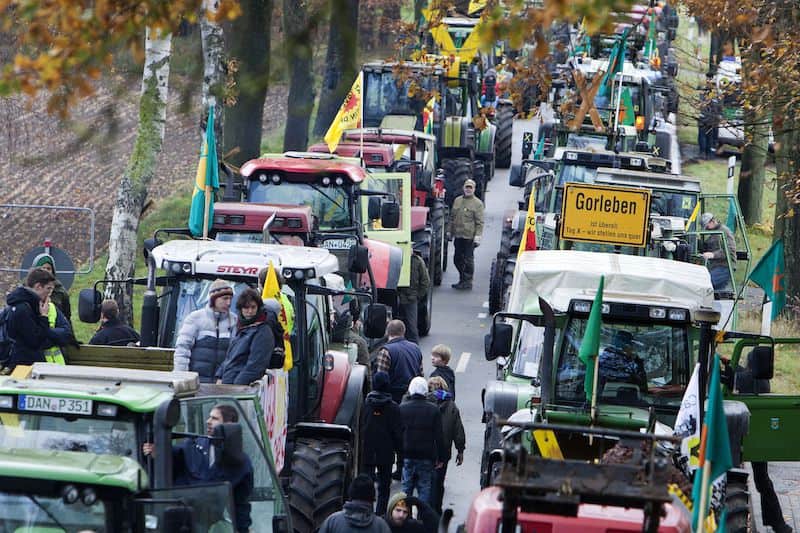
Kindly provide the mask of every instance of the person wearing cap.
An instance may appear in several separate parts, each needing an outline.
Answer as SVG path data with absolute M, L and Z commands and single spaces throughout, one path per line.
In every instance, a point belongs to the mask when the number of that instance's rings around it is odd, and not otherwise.
M 390 533 L 390 529 L 384 519 L 373 513 L 372 505 L 375 499 L 375 492 L 372 479 L 367 474 L 359 474 L 350 482 L 349 495 L 349 500 L 344 504 L 343 509 L 328 516 L 319 529 L 319 533 L 342 533 L 353 532 Z
M 58 279 L 58 275 L 55 268 L 55 262 L 52 256 L 47 253 L 41 253 L 34 258 L 31 268 L 42 268 L 50 272 L 56 279 L 54 289 L 50 296 L 50 301 L 61 311 L 68 322 L 71 322 L 71 311 L 70 298 L 66 289 Z
M 391 483 L 391 476 L 395 453 L 401 451 L 403 434 L 402 429 L 402 421 L 399 406 L 393 400 L 389 388 L 389 375 L 384 372 L 377 372 L 373 377 L 373 389 L 366 397 L 361 418 L 362 454 L 365 471 L 371 475 L 378 485 L 378 495 L 375 513 L 382 516 L 386 511 Z
M 225 359 L 230 341 L 236 333 L 237 315 L 230 311 L 234 289 L 224 280 L 218 278 L 209 286 L 209 303 L 207 307 L 192 312 L 185 319 L 178 334 L 174 354 L 174 371 L 193 371 L 198 373 L 201 383 L 214 383 L 216 370 Z
M 474 248 L 480 244 L 484 223 L 484 206 L 481 200 L 475 196 L 475 182 L 471 179 L 467 179 L 463 186 L 463 195 L 456 198 L 451 208 L 448 223 L 448 240 L 454 239 L 454 264 L 459 273 L 459 281 L 451 286 L 459 290 L 471 290 L 474 271 Z
M 392 533 L 433 533 L 437 532 L 440 518 L 432 508 L 425 502 L 418 498 L 412 496 L 408 496 L 405 492 L 397 492 L 390 497 L 385 519 Z M 417 518 L 412 518 L 412 508 L 417 507 Z
M 434 468 L 443 468 L 443 460 L 445 455 L 440 408 L 427 400 L 428 386 L 426 379 L 422 377 L 415 377 L 409 384 L 407 397 L 400 406 L 403 426 L 403 459 L 402 482 L 403 491 L 411 496 L 416 488 L 419 498 L 429 505 L 434 505 L 433 495 Z
M 731 267 L 735 268 L 736 254 L 735 238 L 731 230 L 725 225 L 720 223 L 712 213 L 706 212 L 701 215 L 700 223 L 703 230 L 715 232 L 704 237 L 702 245 L 702 255 L 707 261 L 707 265 L 710 272 L 712 285 L 715 291 L 729 290 L 731 286 L 731 274 L 728 261 L 730 257 Z M 722 240 L 724 234 L 724 245 Z
M 626 330 L 616 330 L 611 343 L 601 352 L 598 363 L 599 372 L 598 381 L 598 391 L 603 392 L 606 383 L 611 382 L 635 384 L 641 392 L 647 392 L 647 379 L 643 359 L 635 354 L 633 334 Z

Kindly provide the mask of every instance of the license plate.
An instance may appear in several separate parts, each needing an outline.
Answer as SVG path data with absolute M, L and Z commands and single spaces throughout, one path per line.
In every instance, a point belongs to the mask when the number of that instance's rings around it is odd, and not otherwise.
M 331 250 L 348 250 L 353 247 L 357 243 L 356 239 L 352 238 L 344 238 L 340 239 L 327 239 L 322 242 L 322 247 Z
M 18 405 L 19 410 L 28 411 L 36 411 L 56 413 L 92 415 L 92 401 L 88 400 L 53 397 L 48 397 L 29 395 L 20 395 Z

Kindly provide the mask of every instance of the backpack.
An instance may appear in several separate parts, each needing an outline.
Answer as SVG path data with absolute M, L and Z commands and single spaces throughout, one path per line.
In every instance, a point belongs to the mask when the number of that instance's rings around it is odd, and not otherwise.
M 14 340 L 9 337 L 8 330 L 8 326 L 13 308 L 12 306 L 7 306 L 0 310 L 0 366 L 5 366 L 9 361 Z

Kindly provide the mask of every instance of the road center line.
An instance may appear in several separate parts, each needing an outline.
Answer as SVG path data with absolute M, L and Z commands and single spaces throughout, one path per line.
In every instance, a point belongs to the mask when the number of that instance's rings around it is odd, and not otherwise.
M 464 373 L 469 362 L 471 356 L 471 352 L 462 352 L 462 353 L 459 359 L 458 364 L 455 370 L 456 373 Z
M 487 313 L 483 312 L 479 313 L 478 313 L 477 317 L 480 319 L 486 319 L 488 315 Z
M 488 301 L 484 301 L 482 305 L 483 308 L 487 308 L 487 310 L 489 306 L 489 302 Z

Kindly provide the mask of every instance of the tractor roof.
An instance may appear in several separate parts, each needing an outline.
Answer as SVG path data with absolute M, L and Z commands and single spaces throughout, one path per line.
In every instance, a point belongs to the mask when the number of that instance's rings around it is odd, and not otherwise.
M 6 378 L 0 381 L 0 395 L 36 395 L 60 398 L 83 399 L 119 405 L 131 411 L 147 413 L 155 411 L 161 404 L 175 396 L 175 392 L 163 385 L 156 386 L 143 382 L 136 384 L 121 384 L 113 379 L 112 375 L 120 370 L 103 367 L 85 367 L 70 365 L 59 365 L 71 372 L 82 372 L 83 378 L 64 376 L 57 376 L 38 379 L 28 379 Z M 193 379 L 197 380 L 196 373 L 182 373 L 195 375 Z
M 714 297 L 709 271 L 703 266 L 659 258 L 591 252 L 552 250 L 538 250 L 533 252 L 524 252 L 517 261 L 509 307 L 509 312 L 538 312 L 538 298 L 542 297 L 557 311 L 566 311 L 572 299 L 593 299 L 599 286 L 600 276 L 604 276 L 604 301 L 681 307 L 690 311 L 712 309 Z
M 672 174 L 638 171 L 625 169 L 605 168 L 598 168 L 595 182 L 599 184 L 608 184 L 665 189 L 672 189 L 678 191 L 690 192 L 697 193 L 701 193 L 701 184 L 699 179 L 692 177 Z
M 11 448 L 0 450 L 0 478 L 19 478 L 98 485 L 125 489 L 132 493 L 140 490 L 148 485 L 147 475 L 133 459 L 126 457 L 79 452 L 32 449 Z
M 280 174 L 282 179 L 296 182 L 315 181 L 328 174 L 335 174 L 348 178 L 351 183 L 361 183 L 367 176 L 367 171 L 360 166 L 358 160 L 329 154 L 308 152 L 287 152 L 283 154 L 266 154 L 257 159 L 250 160 L 241 167 L 241 175 L 247 179 L 259 174 L 275 172 Z
M 364 141 L 380 143 L 405 144 L 411 143 L 418 139 L 435 142 L 437 138 L 433 135 L 416 131 L 382 128 L 363 128 L 359 129 L 346 130 L 344 133 L 344 139 L 355 142 L 360 140 L 363 135 Z
M 373 142 L 361 142 L 351 137 L 349 141 L 341 142 L 337 145 L 335 153 L 340 156 L 358 158 L 363 152 L 363 158 L 364 164 L 368 167 L 388 167 L 392 165 L 394 161 L 394 153 L 390 145 Z M 328 147 L 326 143 L 318 143 L 309 147 L 309 152 L 322 153 L 328 153 Z
M 259 270 L 267 266 L 272 262 L 275 268 L 314 269 L 317 277 L 336 272 L 339 268 L 337 259 L 327 249 L 319 248 L 277 245 L 257 243 L 189 240 L 173 240 L 162 244 L 153 249 L 152 254 L 158 267 L 166 270 L 178 265 L 176 272 L 188 275 L 204 275 L 224 278 L 229 277 L 257 277 Z

